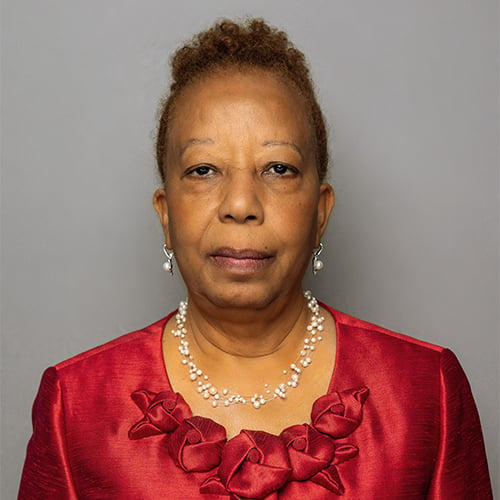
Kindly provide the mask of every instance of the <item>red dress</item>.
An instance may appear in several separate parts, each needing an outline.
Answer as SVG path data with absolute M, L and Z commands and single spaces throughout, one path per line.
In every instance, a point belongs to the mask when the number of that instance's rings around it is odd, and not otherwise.
M 166 318 L 142 330 L 126 335 L 50 368 L 45 372 L 33 410 L 33 436 L 29 442 L 19 495 L 21 500 L 62 499 L 178 500 L 200 499 L 328 499 L 341 497 L 348 500 L 391 499 L 491 499 L 492 495 L 479 419 L 467 380 L 455 356 L 448 350 L 383 329 L 328 308 L 337 322 L 337 360 L 328 393 L 317 400 L 312 409 L 311 422 L 290 427 L 277 436 L 261 431 L 244 431 L 227 442 L 223 427 L 209 419 L 194 416 L 180 395 L 172 392 L 162 359 L 161 338 Z

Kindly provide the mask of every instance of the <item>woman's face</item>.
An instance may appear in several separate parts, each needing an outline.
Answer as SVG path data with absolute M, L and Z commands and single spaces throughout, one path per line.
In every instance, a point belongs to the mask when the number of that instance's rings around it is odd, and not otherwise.
M 233 69 L 205 78 L 187 88 L 177 101 L 168 134 L 166 188 L 155 193 L 154 203 L 164 229 L 167 246 L 174 250 L 177 262 L 191 297 L 203 298 L 216 306 L 262 308 L 280 297 L 287 300 L 301 291 L 301 281 L 314 247 L 318 246 L 333 205 L 333 191 L 329 185 L 319 183 L 315 160 L 314 136 L 304 101 L 296 91 L 271 74 L 263 71 L 240 72 Z

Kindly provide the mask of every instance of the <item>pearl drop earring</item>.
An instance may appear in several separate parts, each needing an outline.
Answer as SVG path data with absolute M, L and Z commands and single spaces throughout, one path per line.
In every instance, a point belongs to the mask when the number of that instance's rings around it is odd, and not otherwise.
M 171 250 L 167 248 L 166 244 L 163 245 L 163 250 L 166 257 L 167 258 L 166 262 L 164 262 L 162 267 L 165 271 L 170 273 L 170 275 L 173 275 L 173 262 L 174 252 Z
M 319 257 L 323 250 L 323 245 L 320 241 L 319 247 L 318 248 L 314 250 L 312 258 L 312 271 L 313 275 L 315 275 L 324 267 L 324 263 L 323 262 Z

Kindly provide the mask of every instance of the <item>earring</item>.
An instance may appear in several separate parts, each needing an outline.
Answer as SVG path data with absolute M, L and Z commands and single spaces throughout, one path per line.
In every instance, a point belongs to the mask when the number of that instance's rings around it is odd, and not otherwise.
M 312 271 L 313 275 L 316 275 L 319 270 L 323 269 L 324 265 L 323 261 L 319 259 L 319 255 L 322 253 L 323 249 L 323 245 L 320 241 L 319 247 L 318 248 L 314 250 L 312 258 Z
M 167 260 L 163 264 L 163 269 L 168 272 L 172 275 L 173 275 L 173 261 L 174 253 L 173 251 L 168 249 L 165 243 L 163 246 L 163 250 Z

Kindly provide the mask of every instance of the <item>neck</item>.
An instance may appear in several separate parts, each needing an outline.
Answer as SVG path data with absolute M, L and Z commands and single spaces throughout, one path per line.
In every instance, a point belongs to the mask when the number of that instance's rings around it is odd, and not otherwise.
M 199 353 L 204 356 L 209 356 L 212 361 L 216 360 L 218 356 L 229 356 L 237 358 L 260 359 L 273 356 L 298 347 L 302 343 L 309 316 L 304 298 L 301 291 L 289 297 L 277 299 L 266 307 L 258 310 L 235 309 L 214 307 L 190 296 L 187 314 L 187 325 L 191 339 Z
M 286 328 L 277 329 L 277 322 L 273 317 L 271 323 L 276 325 L 276 331 L 268 327 L 264 332 L 273 337 L 271 341 L 259 331 L 256 341 L 250 342 L 247 334 L 244 338 L 244 342 L 232 332 L 229 336 L 226 331 L 216 331 L 213 324 L 204 317 L 196 317 L 191 313 L 191 330 L 188 326 L 188 308 L 185 302 L 181 302 L 176 318 L 177 328 L 171 331 L 179 340 L 179 349 L 183 358 L 182 362 L 189 370 L 189 379 L 197 384 L 197 392 L 203 393 L 203 399 L 211 399 L 212 406 L 250 403 L 256 408 L 275 398 L 285 398 L 288 389 L 297 387 L 302 369 L 307 367 L 312 361 L 311 356 L 318 342 L 322 340 L 323 318 L 316 300 L 308 293 L 307 302 L 303 299 L 291 310 L 295 312 L 294 316 L 287 312 L 286 317 L 289 321 Z M 228 379 L 235 385 L 236 390 L 232 395 L 228 389 Z M 195 321 L 204 320 L 205 332 Z M 256 386 L 261 386 L 263 390 L 255 393 Z M 211 371 L 210 380 L 206 372 L 207 368 Z M 275 385 L 274 392 L 269 385 Z M 236 344 L 231 343 L 231 339 L 236 340 Z M 220 386 L 225 388 L 219 393 Z M 251 350 L 244 350 L 250 346 Z

